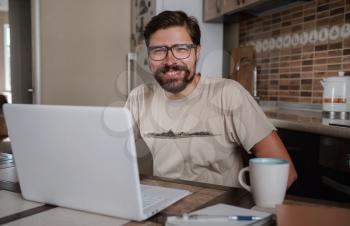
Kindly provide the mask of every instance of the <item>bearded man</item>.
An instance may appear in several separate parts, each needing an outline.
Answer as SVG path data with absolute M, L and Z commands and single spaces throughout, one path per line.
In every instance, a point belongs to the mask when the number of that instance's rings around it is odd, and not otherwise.
M 276 129 L 269 121 L 254 99 L 250 95 L 240 84 L 232 80 L 206 77 L 195 71 L 201 48 L 200 42 L 201 32 L 196 19 L 181 11 L 165 11 L 152 18 L 145 28 L 144 35 L 148 51 L 149 67 L 158 83 L 141 85 L 133 90 L 130 94 L 126 104 L 132 115 L 134 122 L 134 131 L 136 139 L 142 138 L 152 152 L 154 174 L 158 176 L 238 187 L 238 173 L 242 166 L 241 150 L 245 150 L 259 157 L 272 157 L 288 160 L 290 164 L 288 183 L 289 186 L 294 182 L 297 176 L 294 166 L 286 149 L 276 133 Z

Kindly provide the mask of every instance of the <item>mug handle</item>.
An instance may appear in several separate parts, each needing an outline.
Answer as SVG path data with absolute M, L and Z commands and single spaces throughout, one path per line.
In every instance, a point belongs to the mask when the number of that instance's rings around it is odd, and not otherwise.
M 245 172 L 248 171 L 249 171 L 249 167 L 244 167 L 246 168 L 241 169 L 238 176 L 238 179 L 241 186 L 248 191 L 251 192 L 251 187 L 248 185 L 246 183 L 243 178 Z

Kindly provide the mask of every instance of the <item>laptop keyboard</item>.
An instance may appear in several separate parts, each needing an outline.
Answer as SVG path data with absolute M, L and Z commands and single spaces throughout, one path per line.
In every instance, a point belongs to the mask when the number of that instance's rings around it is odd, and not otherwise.
M 162 197 L 158 197 L 150 196 L 142 194 L 143 208 L 146 208 L 155 204 L 163 200 L 163 198 Z
M 142 196 L 143 208 L 146 208 L 155 204 L 163 200 L 165 199 L 163 197 L 156 194 L 155 191 L 155 190 L 142 186 L 141 187 L 141 192 Z

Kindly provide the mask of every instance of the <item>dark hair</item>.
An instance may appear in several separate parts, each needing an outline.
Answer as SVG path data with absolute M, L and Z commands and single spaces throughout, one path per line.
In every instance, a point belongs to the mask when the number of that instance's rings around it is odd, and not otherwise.
M 185 12 L 181 11 L 164 11 L 159 14 L 153 17 L 150 21 L 146 26 L 144 31 L 144 35 L 145 41 L 147 46 L 149 46 L 150 38 L 151 35 L 157 31 L 161 29 L 165 29 L 170 27 L 179 26 L 185 26 L 187 30 L 187 31 L 191 38 L 193 43 L 197 45 L 200 45 L 200 40 L 201 34 L 200 27 L 199 27 L 197 19 L 191 16 L 188 16 Z

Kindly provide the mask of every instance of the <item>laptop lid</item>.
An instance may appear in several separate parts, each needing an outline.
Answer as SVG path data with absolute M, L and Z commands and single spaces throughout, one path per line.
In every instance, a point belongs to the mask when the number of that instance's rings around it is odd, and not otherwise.
M 60 106 L 8 104 L 3 107 L 7 124 L 22 193 L 25 199 L 114 216 L 132 219 L 139 219 L 143 218 L 139 178 L 131 116 L 128 110 L 123 108 L 104 107 Z

